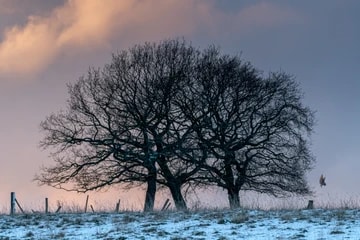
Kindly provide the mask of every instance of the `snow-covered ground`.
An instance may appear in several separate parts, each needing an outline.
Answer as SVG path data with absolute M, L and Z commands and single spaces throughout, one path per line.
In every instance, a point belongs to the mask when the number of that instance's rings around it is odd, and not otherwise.
M 0 239 L 105 239 L 109 240 L 132 239 L 165 239 L 174 240 L 197 239 L 214 239 L 218 240 L 235 239 L 336 239 L 360 239 L 360 209 L 315 209 L 313 210 L 277 210 L 271 211 L 249 210 L 204 210 L 193 212 L 154 212 L 150 213 L 132 212 L 108 213 L 86 213 L 36 214 L 18 214 L 14 216 L 0 215 Z

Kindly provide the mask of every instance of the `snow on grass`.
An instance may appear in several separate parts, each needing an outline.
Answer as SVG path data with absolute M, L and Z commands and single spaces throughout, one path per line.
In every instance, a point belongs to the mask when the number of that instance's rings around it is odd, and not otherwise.
M 219 240 L 242 239 L 360 239 L 360 209 L 315 209 L 313 210 L 278 210 L 274 211 L 252 210 L 207 210 L 183 212 L 170 211 L 166 212 L 153 212 L 149 213 L 133 212 L 107 213 L 80 213 L 42 214 L 17 214 L 13 216 L 5 215 L 0 215 L 0 239 L 105 239 L 109 240 L 154 239 L 182 240 L 189 239 L 214 239 Z

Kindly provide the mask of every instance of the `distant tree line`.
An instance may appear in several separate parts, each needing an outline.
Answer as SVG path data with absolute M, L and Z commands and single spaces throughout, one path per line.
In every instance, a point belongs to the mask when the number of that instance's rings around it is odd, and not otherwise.
M 146 186 L 144 211 L 153 211 L 156 191 L 162 187 L 168 188 L 177 209 L 187 209 L 184 190 L 189 188 L 196 189 L 216 186 L 226 190 L 230 208 L 240 207 L 240 190 L 251 190 L 276 196 L 286 196 L 290 194 L 310 194 L 305 175 L 314 162 L 309 146 L 314 124 L 314 112 L 302 103 L 303 96 L 292 76 L 282 72 L 271 73 L 266 77 L 249 63 L 244 61 L 237 55 L 233 56 L 221 53 L 218 47 L 211 46 L 202 50 L 194 47 L 184 40 L 175 39 L 152 43 L 147 43 L 113 54 L 112 61 L 101 69 L 92 68 L 74 84 L 68 85 L 69 97 L 66 109 L 50 115 L 40 124 L 45 136 L 40 143 L 42 148 L 51 149 L 54 165 L 42 167 L 35 179 L 39 183 L 70 191 L 84 192 L 103 188 L 117 184 L 127 188 Z

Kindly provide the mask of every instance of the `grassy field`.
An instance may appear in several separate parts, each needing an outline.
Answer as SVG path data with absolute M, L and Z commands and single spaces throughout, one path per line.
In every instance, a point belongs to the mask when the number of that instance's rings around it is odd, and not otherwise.
M 139 212 L 101 213 L 69 213 L 47 214 L 18 214 L 11 216 L 4 214 L 0 215 L 0 239 L 104 239 L 108 240 L 123 239 L 165 239 L 174 240 L 197 239 L 214 239 L 219 240 L 244 239 L 360 239 L 360 209 L 352 209 L 274 210 L 231 210 L 224 209 L 220 210 L 200 210 L 184 212 L 170 211 L 145 213 Z
M 318 240 L 337 239 L 360 239 L 360 206 L 358 198 L 348 198 L 344 200 L 323 197 L 322 201 L 315 199 L 315 209 L 305 209 L 308 201 L 306 198 L 282 199 L 259 199 L 252 197 L 243 199 L 243 209 L 230 210 L 225 207 L 207 207 L 195 202 L 189 211 L 183 212 L 176 211 L 171 207 L 166 211 L 157 211 L 146 213 L 122 205 L 119 212 L 114 212 L 116 200 L 106 204 L 97 202 L 90 198 L 86 213 L 84 213 L 84 203 L 53 202 L 49 207 L 50 213 L 45 215 L 43 203 L 38 205 L 23 205 L 24 214 L 17 207 L 15 215 L 10 216 L 7 203 L 0 213 L 0 240 L 27 239 L 64 239 L 68 240 L 79 239 L 131 240 L 166 239 L 170 240 L 201 239 L 229 240 L 236 239 L 314 239 Z M 60 204 L 62 207 L 58 213 L 54 212 Z M 162 204 L 158 204 L 161 210 Z

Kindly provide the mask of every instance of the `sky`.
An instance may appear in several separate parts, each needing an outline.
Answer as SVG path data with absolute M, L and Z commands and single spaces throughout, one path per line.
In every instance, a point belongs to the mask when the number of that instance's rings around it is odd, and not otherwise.
M 124 1 L 114 0 L 57 0 L 0 0 L 0 162 L 0 209 L 7 204 L 11 192 L 16 192 L 18 199 L 27 204 L 35 204 L 46 196 L 54 200 L 84 198 L 84 195 L 74 195 L 47 187 L 40 187 L 32 180 L 42 165 L 50 165 L 52 161 L 47 151 L 43 151 L 38 147 L 42 136 L 39 125 L 48 115 L 65 108 L 68 97 L 67 84 L 77 81 L 91 67 L 100 67 L 110 62 L 112 53 L 149 41 L 154 42 L 170 38 L 183 37 L 197 47 L 204 48 L 211 44 L 219 46 L 224 53 L 238 54 L 265 73 L 281 70 L 293 75 L 299 83 L 304 95 L 304 103 L 316 112 L 317 121 L 312 138 L 312 151 L 317 161 L 313 169 L 308 175 L 309 184 L 315 192 L 315 199 L 356 199 L 360 197 L 360 189 L 357 185 L 360 179 L 359 171 L 360 113 L 359 101 L 360 83 L 358 70 L 360 65 L 360 34 L 359 21 L 360 2 L 356 0 L 342 0 L 296 1 L 274 0 L 270 1 L 252 0 L 237 1 L 227 0 L 128 0 Z M 116 190 L 109 196 L 117 198 L 128 199 L 129 205 L 143 202 L 143 192 L 131 193 Z M 320 174 L 326 175 L 327 187 L 320 188 L 318 181 Z M 100 193 L 92 194 L 98 197 Z M 103 195 L 106 200 L 109 195 Z

